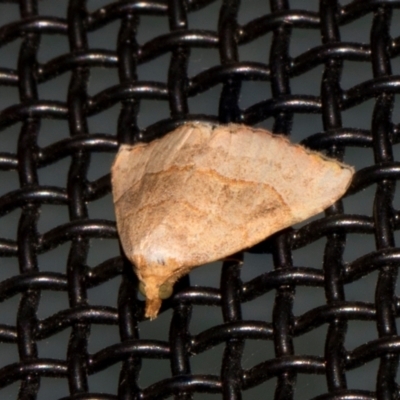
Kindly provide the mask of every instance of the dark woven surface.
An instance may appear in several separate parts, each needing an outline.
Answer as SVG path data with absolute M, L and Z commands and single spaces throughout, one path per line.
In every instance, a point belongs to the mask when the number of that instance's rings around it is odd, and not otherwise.
M 395 292 L 400 253 L 396 246 L 396 229 L 400 228 L 394 187 L 400 172 L 395 150 L 399 142 L 395 96 L 400 91 L 399 58 L 400 48 L 400 1 L 330 1 L 296 2 L 296 7 L 285 0 L 270 0 L 269 12 L 263 1 L 227 0 L 222 3 L 209 0 L 98 3 L 81 1 L 19 1 L 1 2 L 0 50 L 9 49 L 8 56 L 0 56 L 0 96 L 3 108 L 0 114 L 0 225 L 0 300 L 0 397 L 27 399 L 160 399 L 164 398 L 285 399 L 394 399 L 400 397 L 397 381 L 400 341 L 395 323 L 400 304 Z M 359 166 L 348 197 L 302 227 L 281 232 L 250 251 L 244 255 L 244 267 L 228 261 L 221 267 L 208 267 L 199 285 L 193 285 L 198 275 L 183 278 L 175 287 L 175 296 L 164 304 L 160 317 L 154 322 L 143 321 L 143 303 L 136 293 L 136 280 L 127 261 L 118 251 L 116 230 L 111 207 L 109 163 L 96 163 L 100 175 L 90 170 L 98 154 L 114 155 L 119 144 L 158 137 L 187 119 L 262 124 L 287 135 L 299 129 L 301 116 L 312 128 L 302 136 L 308 146 Z M 48 35 L 66 40 L 66 50 L 44 61 L 38 55 Z M 136 41 L 147 18 L 154 16 L 169 30 L 159 35 L 157 19 L 153 18 L 155 37 Z M 253 82 L 270 91 L 242 106 L 245 85 Z M 202 60 L 201 54 L 211 49 L 217 54 L 216 62 L 189 75 L 188 67 Z M 117 36 L 105 47 L 107 33 L 91 47 L 91 35 L 106 29 L 116 23 Z M 208 18 L 197 19 L 195 29 L 190 24 L 192 16 L 210 7 L 217 23 L 211 30 Z M 305 77 L 317 86 L 317 94 L 306 94 L 292 88 Z M 196 107 L 194 100 L 214 89 L 215 105 Z M 305 30 L 314 34 L 316 41 L 301 48 L 292 46 Z M 65 89 L 55 100 L 46 94 L 58 78 Z M 166 77 L 151 75 L 151 64 L 165 63 Z M 115 110 L 107 119 L 110 129 L 94 124 L 96 116 Z M 258 60 L 248 58 L 240 51 L 255 42 Z M 115 73 L 115 83 L 95 76 L 106 69 Z M 105 260 L 96 259 L 95 243 L 107 250 Z M 365 40 L 359 39 L 359 20 L 368 25 Z M 155 108 L 148 123 L 141 116 L 148 105 Z M 55 3 L 64 11 L 58 17 L 48 13 Z M 352 67 L 355 80 L 344 85 L 346 73 Z M 351 110 L 370 104 L 351 120 Z M 244 22 L 240 13 L 248 7 L 250 18 Z M 66 177 L 58 173 L 61 164 L 68 167 Z M 364 283 L 370 283 L 370 296 L 366 300 Z M 220 284 L 208 286 L 218 273 Z M 319 119 L 320 133 L 311 122 Z M 251 278 L 252 265 L 260 265 Z M 271 46 L 262 46 L 264 36 Z M 62 296 L 61 306 L 53 307 Z M 46 183 L 46 170 L 52 178 Z M 320 254 L 313 254 L 318 243 Z M 308 3 L 313 9 L 302 10 Z

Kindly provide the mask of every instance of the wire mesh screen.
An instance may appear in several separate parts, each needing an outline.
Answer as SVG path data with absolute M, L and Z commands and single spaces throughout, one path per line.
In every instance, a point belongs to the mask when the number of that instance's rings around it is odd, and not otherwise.
M 0 3 L 0 301 L 0 392 L 3 399 L 182 399 L 399 399 L 397 315 L 400 305 L 396 290 L 400 252 L 396 247 L 399 223 L 399 197 L 395 189 L 400 172 L 398 109 L 395 96 L 400 90 L 400 1 L 358 1 L 214 0 L 95 1 L 12 0 Z M 137 280 L 119 245 L 111 196 L 110 166 L 120 144 L 154 140 L 187 120 L 235 122 L 266 127 L 356 167 L 357 173 L 346 197 L 311 220 L 281 232 L 241 254 L 244 263 L 228 261 L 201 266 L 175 285 L 174 295 L 164 303 L 157 320 L 144 320 L 143 299 L 137 292 Z

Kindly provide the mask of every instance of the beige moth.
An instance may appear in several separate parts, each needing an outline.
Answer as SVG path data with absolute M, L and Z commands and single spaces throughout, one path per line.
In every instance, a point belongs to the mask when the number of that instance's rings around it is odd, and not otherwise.
M 308 218 L 324 210 L 340 198 L 349 186 L 354 172 L 353 168 L 321 154 L 292 143 L 283 136 L 275 135 L 265 130 L 237 124 L 218 125 L 191 122 L 183 125 L 161 138 L 148 143 L 121 146 L 112 167 L 112 185 L 117 227 L 124 252 L 133 265 L 140 282 L 140 288 L 146 299 L 145 315 L 152 319 L 157 316 L 162 300 L 171 295 L 175 281 L 195 267 L 223 258 L 256 244 L 276 232 Z

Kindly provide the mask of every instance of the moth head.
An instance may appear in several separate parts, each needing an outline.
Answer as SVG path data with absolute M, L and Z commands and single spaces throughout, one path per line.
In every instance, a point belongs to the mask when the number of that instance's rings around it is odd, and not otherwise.
M 155 284 L 152 282 L 146 282 L 140 281 L 138 288 L 140 292 L 146 299 L 146 303 L 145 316 L 153 320 L 157 315 L 161 306 L 162 300 L 169 298 L 173 292 L 173 284 L 167 281 L 159 285 Z
M 162 284 L 161 284 L 158 289 L 158 297 L 163 300 L 168 298 L 172 295 L 173 291 L 173 286 L 170 282 L 166 282 Z M 146 293 L 146 286 L 144 282 L 140 281 L 138 289 L 143 296 L 147 298 Z

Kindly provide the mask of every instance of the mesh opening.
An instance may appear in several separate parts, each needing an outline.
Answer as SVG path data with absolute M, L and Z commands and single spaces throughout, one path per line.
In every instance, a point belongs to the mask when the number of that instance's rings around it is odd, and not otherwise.
M 400 1 L 261 1 L 163 0 L 149 2 L 129 1 L 12 1 L 0 3 L 0 393 L 2 398 L 37 399 L 249 399 L 271 397 L 278 399 L 389 399 L 399 398 L 397 317 L 400 307 L 397 291 L 399 197 L 395 182 L 400 175 L 399 110 L 396 101 L 400 79 Z M 164 303 L 162 314 L 153 322 L 143 320 L 143 299 L 136 292 L 136 279 L 119 246 L 110 191 L 110 167 L 119 144 L 157 138 L 187 120 L 246 123 L 290 135 L 292 139 L 356 166 L 357 173 L 347 196 L 324 214 L 277 234 L 243 254 L 243 267 L 233 263 L 214 263 L 195 270 L 177 284 L 174 297 Z

